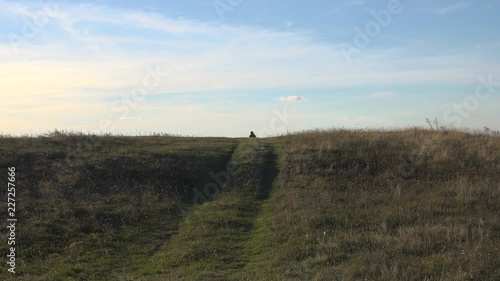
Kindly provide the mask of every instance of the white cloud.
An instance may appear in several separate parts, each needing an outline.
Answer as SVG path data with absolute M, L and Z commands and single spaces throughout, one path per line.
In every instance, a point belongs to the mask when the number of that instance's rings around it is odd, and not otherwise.
M 280 101 L 283 102 L 301 102 L 306 101 L 306 98 L 299 96 L 289 96 L 285 97 L 280 97 Z
M 19 70 L 23 73 L 30 74 L 33 89 L 52 87 L 66 87 L 72 84 L 76 87 L 99 88 L 123 88 L 136 86 L 145 68 L 152 64 L 172 66 L 172 77 L 151 94 L 160 93 L 197 91 L 221 88 L 230 89 L 255 88 L 255 81 L 259 81 L 258 87 L 265 88 L 273 87 L 350 86 L 362 81 L 367 84 L 392 82 L 463 81 L 467 77 L 473 77 L 474 69 L 486 70 L 475 57 L 459 54 L 455 56 L 440 57 L 439 62 L 424 58 L 393 59 L 393 53 L 380 50 L 364 50 L 363 59 L 348 66 L 341 50 L 324 43 L 315 42 L 306 32 L 281 32 L 244 26 L 229 26 L 222 23 L 193 21 L 173 19 L 154 13 L 116 9 L 104 6 L 94 6 L 87 4 L 66 4 L 54 20 L 73 37 L 52 40 L 51 45 L 59 43 L 59 47 L 52 49 L 35 45 L 29 46 L 29 52 L 39 55 L 24 59 L 39 65 L 43 59 L 43 67 L 29 71 L 25 68 Z M 115 36 L 97 28 L 102 23 L 122 27 L 126 34 L 129 27 L 148 29 L 175 36 L 154 36 L 138 32 Z M 55 77 L 65 77 L 60 81 L 69 83 L 47 84 L 42 81 L 49 81 Z M 19 91 L 27 86 L 13 84 L 8 90 Z M 384 69 L 383 65 L 391 65 L 393 69 Z M 14 69 L 19 66 L 8 66 L 9 71 Z M 468 66 L 456 68 L 457 63 Z M 64 70 L 67 65 L 71 71 Z M 9 76 L 7 69 L 5 75 Z
M 440 9 L 436 11 L 437 13 L 442 15 L 446 14 L 467 8 L 470 4 L 469 2 L 458 2 L 451 5 Z

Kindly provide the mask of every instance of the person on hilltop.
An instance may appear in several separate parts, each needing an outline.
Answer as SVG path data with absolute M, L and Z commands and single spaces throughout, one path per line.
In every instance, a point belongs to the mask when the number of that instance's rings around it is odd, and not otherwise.
M 252 138 L 256 138 L 256 136 L 252 130 L 249 137 Z

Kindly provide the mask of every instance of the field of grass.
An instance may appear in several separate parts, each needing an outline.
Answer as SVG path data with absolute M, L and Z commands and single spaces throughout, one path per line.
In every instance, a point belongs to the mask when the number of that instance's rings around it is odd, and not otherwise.
M 500 137 L 483 134 L 454 131 L 430 131 L 419 128 L 393 131 L 339 130 L 313 131 L 266 139 L 190 138 L 164 136 L 123 137 L 62 134 L 32 138 L 0 137 L 0 166 L 5 172 L 2 182 L 7 183 L 7 167 L 16 167 L 17 191 L 16 275 L 8 274 L 5 264 L 0 279 L 11 280 L 500 280 Z M 2 188 L 0 195 L 6 206 L 7 188 Z M 0 252 L 8 253 L 8 245 L 4 241 L 0 246 Z M 2 226 L 1 236 L 7 238 L 7 229 Z M 1 217 L 7 218 L 6 208 L 2 208 Z

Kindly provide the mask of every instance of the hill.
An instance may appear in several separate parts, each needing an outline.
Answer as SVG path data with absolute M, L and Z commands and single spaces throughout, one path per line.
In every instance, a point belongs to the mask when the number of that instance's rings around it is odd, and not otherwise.
M 1 196 L 7 205 L 7 167 L 16 167 L 16 277 L 9 273 L 6 265 L 0 276 L 7 280 L 473 280 L 500 280 L 500 137 L 456 131 L 426 131 L 419 128 L 395 131 L 353 131 L 345 130 L 313 131 L 266 139 L 190 138 L 163 136 L 128 137 L 63 134 L 32 138 L 0 137 L 0 166 L 5 172 Z M 8 254 L 9 246 L 4 238 L 0 251 Z M 6 238 L 9 230 L 2 227 L 1 235 Z M 7 218 L 7 208 L 2 208 L 2 217 Z

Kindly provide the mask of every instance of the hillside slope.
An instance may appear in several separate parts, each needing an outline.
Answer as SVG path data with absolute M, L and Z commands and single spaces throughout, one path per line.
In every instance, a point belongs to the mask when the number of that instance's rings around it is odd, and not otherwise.
M 388 132 L 335 130 L 328 132 L 315 132 L 283 137 L 277 140 L 280 145 L 279 156 L 280 172 L 269 202 L 264 208 L 262 219 L 253 238 L 260 247 L 258 254 L 245 268 L 251 280 L 500 280 L 500 138 L 456 132 L 431 132 L 419 130 Z
M 17 203 L 18 229 L 17 274 L 15 279 L 3 269 L 0 278 L 10 280 L 471 280 L 500 280 L 500 138 L 463 132 L 410 129 L 399 131 L 350 131 L 346 130 L 314 131 L 268 139 L 241 139 L 146 137 L 95 137 L 78 135 L 31 138 L 0 138 L 0 167 L 7 172 L 7 167 L 16 166 L 18 186 Z M 7 243 L 0 243 L 0 252 L 7 252 Z M 6 187 L 0 194 L 6 201 Z M 2 227 L 1 234 L 6 238 L 7 230 Z M 8 216 L 3 208 L 2 217 Z
M 209 171 L 222 169 L 230 158 L 239 140 L 206 138 L 147 137 L 98 137 L 71 135 L 34 138 L 0 138 L 0 168 L 5 171 L 11 166 L 16 167 L 17 187 L 17 217 L 19 222 L 17 230 L 17 272 L 15 280 L 117 280 L 131 276 L 178 230 L 179 221 L 183 218 L 179 206 L 191 199 L 193 186 L 201 186 L 210 179 Z M 1 270 L 0 279 L 13 277 L 5 270 Z M 0 242 L 0 252 L 6 253 L 8 244 Z M 0 190 L 1 198 L 6 198 L 6 188 Z M 7 218 L 6 208 L 2 208 L 1 217 Z M 2 227 L 2 237 L 6 237 L 6 228 Z M 7 173 L 2 181 L 7 180 Z

